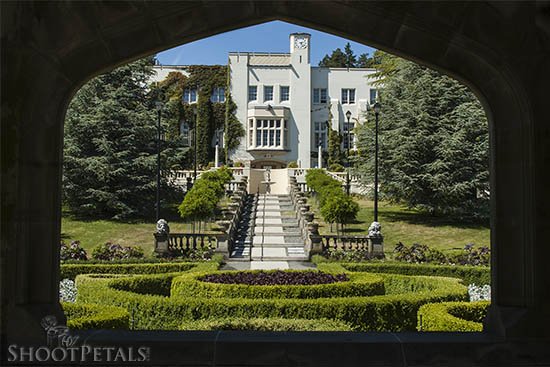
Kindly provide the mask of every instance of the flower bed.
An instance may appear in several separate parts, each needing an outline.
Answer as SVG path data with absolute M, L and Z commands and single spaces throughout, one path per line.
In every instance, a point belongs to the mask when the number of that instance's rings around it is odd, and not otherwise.
M 199 277 L 198 280 L 205 282 L 227 284 L 265 285 L 306 285 L 327 284 L 346 281 L 349 280 L 348 276 L 344 273 L 334 275 L 317 271 L 288 271 L 274 270 L 276 271 L 228 272 L 209 274 Z
M 172 282 L 171 297 L 239 298 L 263 299 L 282 298 L 297 298 L 306 299 L 364 296 L 385 295 L 384 283 L 381 277 L 371 274 L 335 274 L 307 271 L 289 271 L 285 272 L 279 271 L 271 272 L 250 271 L 246 272 L 190 273 L 176 277 Z M 337 280 L 336 282 L 315 284 L 313 280 Z M 204 280 L 212 278 L 219 280 L 226 280 L 228 283 L 215 283 Z M 244 284 L 229 283 L 237 280 L 242 280 Z M 284 281 L 294 281 L 293 285 L 284 284 Z M 316 273 L 322 275 L 316 279 Z M 281 281 L 281 285 L 275 283 Z

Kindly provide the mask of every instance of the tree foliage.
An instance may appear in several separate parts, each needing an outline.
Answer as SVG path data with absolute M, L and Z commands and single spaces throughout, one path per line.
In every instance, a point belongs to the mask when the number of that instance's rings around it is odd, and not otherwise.
M 452 215 L 462 218 L 486 218 L 488 214 L 488 189 L 489 185 L 488 162 L 488 130 L 486 117 L 479 102 L 467 88 L 456 81 L 437 72 L 407 61 L 392 57 L 390 68 L 394 71 L 384 76 L 384 87 L 380 92 L 383 108 L 380 118 L 379 137 L 379 156 L 380 190 L 385 197 L 394 201 L 404 201 L 408 206 L 424 209 L 434 214 Z M 358 145 L 361 157 L 358 161 L 358 169 L 368 184 L 372 183 L 374 147 L 374 115 L 371 110 L 366 124 L 358 128 Z
M 373 57 L 370 57 L 368 53 L 364 53 L 358 56 L 357 57 L 351 47 L 349 41 L 345 46 L 343 51 L 339 48 L 333 50 L 331 54 L 326 54 L 319 63 L 319 66 L 324 67 L 356 68 L 374 68 L 379 62 L 380 58 L 377 53 L 379 51 L 375 51 Z
M 309 187 L 316 192 L 319 203 L 321 214 L 327 223 L 334 223 L 343 225 L 353 222 L 356 218 L 360 206 L 354 201 L 352 197 L 345 194 L 339 181 L 331 177 L 322 169 L 309 169 L 306 174 L 306 182 Z
M 225 184 L 229 183 L 232 178 L 232 172 L 228 169 L 224 167 L 217 170 L 205 172 L 198 178 L 189 192 L 185 196 L 178 209 L 181 217 L 185 220 L 198 221 L 209 219 L 213 216 L 218 203 L 225 193 Z
M 68 108 L 65 123 L 65 145 L 63 185 L 65 201 L 72 212 L 79 216 L 90 218 L 110 218 L 115 219 L 138 218 L 152 218 L 155 210 L 157 133 L 157 116 L 154 105 L 154 97 L 148 87 L 148 81 L 152 74 L 153 58 L 146 58 L 118 68 L 94 78 L 84 85 L 75 95 Z M 175 195 L 174 190 L 169 188 L 166 182 L 166 171 L 162 169 L 162 197 L 166 202 Z M 166 143 L 163 144 L 162 167 L 167 168 L 175 148 Z M 163 126 L 166 130 L 167 122 L 163 120 Z

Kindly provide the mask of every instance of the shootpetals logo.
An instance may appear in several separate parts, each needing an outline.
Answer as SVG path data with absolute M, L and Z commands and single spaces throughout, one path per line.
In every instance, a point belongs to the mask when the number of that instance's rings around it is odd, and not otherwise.
M 150 360 L 150 348 L 146 347 L 137 347 L 91 346 L 86 344 L 78 345 L 79 336 L 71 335 L 68 327 L 63 325 L 58 325 L 56 317 L 51 315 L 43 318 L 41 324 L 46 333 L 47 339 L 47 346 L 33 347 L 26 347 L 13 344 L 8 346 L 8 361 L 11 362 L 114 362 L 142 362 Z

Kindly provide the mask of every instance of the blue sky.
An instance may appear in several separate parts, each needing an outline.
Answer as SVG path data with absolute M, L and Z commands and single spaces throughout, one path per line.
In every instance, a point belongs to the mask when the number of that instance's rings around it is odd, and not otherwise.
M 233 51 L 268 52 L 289 52 L 289 33 L 306 32 L 311 34 L 311 65 L 317 65 L 324 55 L 337 48 L 343 49 L 346 43 L 350 43 L 355 54 L 359 55 L 365 52 L 372 56 L 374 48 L 336 36 L 304 27 L 280 21 L 273 21 L 258 25 L 239 29 L 210 37 L 161 52 L 156 56 L 162 65 L 193 65 L 197 64 L 210 65 L 220 64 L 224 66 L 227 62 L 228 52 Z

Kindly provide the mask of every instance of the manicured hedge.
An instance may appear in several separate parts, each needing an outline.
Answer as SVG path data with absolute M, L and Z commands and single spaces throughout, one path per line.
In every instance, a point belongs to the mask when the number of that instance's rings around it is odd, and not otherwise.
M 417 330 L 422 331 L 444 331 L 453 332 L 457 331 L 466 332 L 480 332 L 483 328 L 482 322 L 487 313 L 490 301 L 480 301 L 478 302 L 449 302 L 428 304 L 421 306 L 418 312 L 418 321 Z
M 170 297 L 172 283 L 173 279 L 178 276 L 184 276 L 179 272 L 170 272 L 172 273 L 158 274 L 154 274 L 146 276 L 127 276 L 120 279 L 116 282 L 112 284 L 113 288 L 118 290 L 127 291 L 140 294 L 158 295 Z M 216 263 L 203 263 L 194 267 L 193 272 L 189 275 L 198 274 L 196 273 L 203 274 L 217 270 L 218 264 Z
M 71 329 L 129 329 L 129 312 L 124 308 L 112 306 L 81 303 L 61 303 L 62 307 L 67 318 L 67 326 Z
M 193 272 L 176 277 L 172 282 L 171 295 L 173 297 L 236 298 L 248 298 L 255 299 L 264 298 L 268 299 L 275 298 L 291 298 L 310 299 L 328 297 L 347 297 L 362 296 L 383 295 L 385 292 L 383 280 L 380 276 L 365 273 L 349 274 L 350 281 L 346 281 L 326 284 L 308 285 L 256 285 L 212 283 L 200 280 L 198 279 L 209 273 L 201 273 Z M 250 271 L 250 273 L 257 273 L 260 271 Z
M 78 274 L 150 274 L 188 271 L 197 265 L 197 263 L 183 262 L 176 263 L 136 263 L 132 264 L 120 263 L 103 263 L 89 264 L 85 263 L 79 264 L 61 264 L 60 271 L 60 279 L 66 279 L 66 278 L 74 280 Z
M 363 272 L 386 273 L 409 275 L 430 275 L 459 278 L 463 280 L 465 284 L 475 284 L 480 285 L 487 284 L 491 284 L 490 267 L 472 266 L 434 265 L 422 264 L 413 264 L 393 262 L 366 262 L 364 263 L 340 263 L 344 268 L 353 272 Z
M 368 331 L 411 331 L 416 329 L 418 308 L 422 305 L 428 303 L 450 301 L 467 301 L 467 289 L 458 279 L 435 277 L 412 277 L 400 275 L 380 274 L 386 285 L 386 295 L 366 297 L 351 297 L 308 299 L 256 299 L 234 298 L 172 297 L 138 294 L 124 289 L 132 289 L 127 284 L 137 284 L 140 277 L 158 278 L 158 276 L 134 276 L 132 281 L 127 278 L 108 279 L 81 275 L 77 277 L 78 297 L 79 302 L 93 302 L 124 307 L 130 311 L 138 329 L 178 329 L 183 320 L 194 320 L 212 318 L 224 318 L 228 316 L 239 318 L 334 319 L 346 322 L 355 330 Z M 406 290 L 406 293 L 393 293 Z
M 338 320 L 320 319 L 313 320 L 303 319 L 262 318 L 224 318 L 222 319 L 190 320 L 184 321 L 180 326 L 180 330 L 230 330 L 234 331 L 241 330 L 270 331 L 352 331 L 352 328 L 344 322 Z

